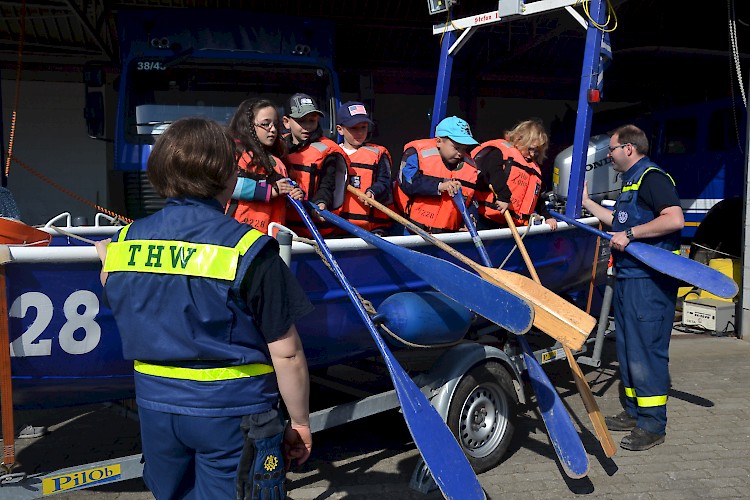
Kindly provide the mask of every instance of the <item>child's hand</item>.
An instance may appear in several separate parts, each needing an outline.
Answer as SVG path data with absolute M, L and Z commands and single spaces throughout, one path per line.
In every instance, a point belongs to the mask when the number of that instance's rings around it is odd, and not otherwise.
M 375 199 L 375 195 L 374 194 L 371 190 L 367 190 L 365 193 L 366 197 L 371 199 Z M 361 200 L 365 206 L 372 206 L 365 200 Z
M 291 192 L 295 188 L 285 179 L 279 179 L 275 184 L 275 189 L 273 194 L 272 192 L 272 197 L 285 195 Z
M 448 180 L 442 182 L 438 184 L 438 191 L 443 192 L 447 192 L 452 198 L 461 188 L 461 183 L 456 180 Z

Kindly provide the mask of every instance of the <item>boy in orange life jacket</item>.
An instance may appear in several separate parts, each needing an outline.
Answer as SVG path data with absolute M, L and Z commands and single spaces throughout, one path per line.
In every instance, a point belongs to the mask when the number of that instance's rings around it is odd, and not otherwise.
M 405 145 L 397 180 L 394 184 L 395 204 L 412 222 L 433 233 L 456 231 L 461 227 L 463 219 L 453 202 L 452 198 L 461 188 L 467 204 L 471 201 L 475 187 L 477 176 L 477 169 L 468 151 L 470 147 L 479 144 L 473 137 L 468 123 L 455 116 L 444 119 L 437 125 L 434 138 L 413 141 Z
M 393 201 L 390 182 L 391 160 L 390 154 L 385 147 L 371 143 L 365 143 L 369 133 L 369 127 L 373 124 L 363 103 L 350 101 L 341 105 L 337 112 L 337 131 L 344 137 L 340 146 L 349 157 L 351 163 L 349 173 L 349 183 L 373 199 L 385 205 L 392 205 Z M 362 202 L 357 196 L 347 192 L 340 213 L 341 217 L 376 234 L 385 236 L 393 222 L 388 216 Z
M 283 118 L 283 125 L 291 132 L 284 137 L 288 153 L 283 159 L 288 168 L 289 175 L 299 186 L 310 201 L 322 209 L 337 210 L 343 202 L 349 163 L 348 155 L 334 142 L 323 135 L 319 122 L 323 114 L 318 108 L 313 98 L 306 94 L 298 93 L 289 98 L 286 114 Z M 308 234 L 304 225 L 298 215 L 290 212 L 288 218 L 288 226 L 300 234 Z M 317 218 L 319 228 L 322 235 L 329 235 L 337 229 L 325 222 L 321 218 Z
M 501 139 L 497 139 L 485 142 L 473 151 L 472 155 L 480 172 L 474 197 L 477 208 L 477 228 L 482 229 L 490 229 L 507 225 L 504 215 L 505 210 L 510 210 L 516 225 L 527 225 L 531 214 L 535 211 L 544 217 L 552 230 L 557 229 L 557 221 L 551 217 L 543 201 L 538 198 L 542 188 L 541 170 L 539 165 L 545 158 L 548 142 L 548 137 L 541 122 L 534 120 L 526 120 L 519 123 Z
M 301 189 L 292 187 L 287 181 L 287 168 L 280 159 L 286 151 L 278 130 L 278 114 L 274 103 L 264 98 L 253 98 L 242 101 L 228 127 L 228 132 L 235 142 L 240 171 L 232 198 L 227 206 L 226 213 L 241 222 L 246 223 L 265 233 L 270 222 L 286 223 L 286 203 L 284 195 L 289 194 L 296 199 L 302 199 L 304 195 Z

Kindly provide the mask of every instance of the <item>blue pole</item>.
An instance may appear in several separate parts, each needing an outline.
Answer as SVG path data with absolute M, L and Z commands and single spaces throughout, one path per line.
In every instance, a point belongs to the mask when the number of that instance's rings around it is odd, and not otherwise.
M 455 31 L 446 31 L 442 37 L 441 53 L 437 81 L 432 117 L 431 127 L 429 136 L 434 138 L 434 134 L 437 124 L 445 117 L 447 110 L 447 102 L 449 94 L 452 70 L 453 56 L 449 54 L 449 49 L 454 43 L 456 39 Z
M 572 157 L 571 172 L 569 181 L 568 194 L 565 215 L 574 218 L 579 216 L 581 212 L 581 200 L 583 184 L 585 177 L 585 167 L 593 112 L 588 100 L 589 91 L 597 88 L 602 31 L 595 26 L 589 21 L 586 37 L 581 80 L 579 92 L 577 113 Z M 590 15 L 598 24 L 602 24 L 606 6 L 604 0 L 595 0 L 590 2 Z

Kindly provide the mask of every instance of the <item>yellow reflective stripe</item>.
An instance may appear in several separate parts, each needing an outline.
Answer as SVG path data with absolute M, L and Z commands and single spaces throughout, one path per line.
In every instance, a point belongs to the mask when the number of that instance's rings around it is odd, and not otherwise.
M 235 279 L 239 256 L 247 252 L 254 242 L 264 234 L 259 231 L 251 230 L 243 236 L 234 248 L 217 245 L 165 240 L 128 240 L 109 243 L 104 269 L 107 272 L 124 271 L 182 275 L 229 280 Z
M 272 365 L 262 364 L 251 364 L 216 368 L 198 369 L 159 365 L 151 364 L 135 360 L 134 363 L 134 368 L 137 372 L 149 375 L 175 379 L 190 380 L 202 382 L 229 380 L 252 377 L 274 372 Z
M 255 229 L 253 229 L 245 234 L 235 246 L 235 250 L 236 248 L 240 254 L 240 255 L 244 255 L 256 240 L 265 234 Z
M 662 406 L 666 405 L 667 401 L 667 395 L 661 396 L 639 397 L 636 398 L 638 407 L 651 407 Z
M 239 252 L 233 248 L 215 245 L 163 240 L 128 240 L 120 242 L 109 243 L 104 269 L 107 272 L 126 271 L 152 273 L 195 276 L 228 280 L 234 279 L 239 258 Z
M 622 188 L 622 192 L 633 190 L 639 190 L 643 177 L 651 170 L 660 170 L 654 167 L 650 167 L 645 170 L 636 183 L 631 184 L 626 186 Z M 666 172 L 662 171 L 670 180 L 675 186 L 676 184 L 673 178 Z
M 626 397 L 628 397 L 635 398 L 636 396 L 635 389 L 627 387 L 624 390 Z

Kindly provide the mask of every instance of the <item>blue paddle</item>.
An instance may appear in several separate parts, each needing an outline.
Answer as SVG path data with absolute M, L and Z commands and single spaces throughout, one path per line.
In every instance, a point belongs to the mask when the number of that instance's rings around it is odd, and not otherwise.
M 554 387 L 534 355 L 533 351 L 524 337 L 516 336 L 523 352 L 523 356 L 540 411 L 554 449 L 566 474 L 573 478 L 580 478 L 585 476 L 589 469 L 589 461 L 585 449 L 568 413 Z M 475 243 L 479 242 L 477 248 L 485 266 L 493 267 L 488 255 L 466 208 L 462 193 L 459 191 L 453 198 L 464 219 L 465 224 Z M 571 352 L 567 349 L 566 354 Z
M 484 499 L 485 495 L 480 484 L 463 451 L 450 430 L 426 397 L 403 369 L 387 346 L 332 254 L 301 202 L 288 197 L 308 228 L 342 286 L 346 291 L 367 327 L 386 363 L 409 431 L 436 483 L 445 497 L 451 499 Z M 307 201 L 308 206 L 318 209 Z
M 632 241 L 623 249 L 628 253 L 651 268 L 667 275 L 686 282 L 722 298 L 733 298 L 738 292 L 738 285 L 732 278 L 699 262 L 686 258 L 663 249 L 642 242 Z M 597 235 L 611 241 L 612 235 L 574 219 L 550 210 L 551 215 L 556 218 Z

